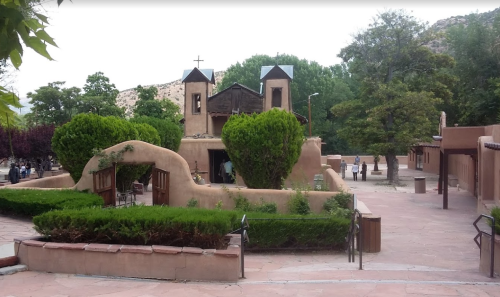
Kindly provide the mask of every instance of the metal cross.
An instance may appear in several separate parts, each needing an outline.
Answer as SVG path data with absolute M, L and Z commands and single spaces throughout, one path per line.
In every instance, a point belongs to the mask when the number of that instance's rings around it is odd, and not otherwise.
M 198 58 L 197 60 L 193 60 L 193 61 L 197 61 L 198 63 L 198 69 L 199 67 L 199 63 L 200 61 L 204 61 L 205 60 L 200 60 L 199 57 L 200 58 L 198 54 Z

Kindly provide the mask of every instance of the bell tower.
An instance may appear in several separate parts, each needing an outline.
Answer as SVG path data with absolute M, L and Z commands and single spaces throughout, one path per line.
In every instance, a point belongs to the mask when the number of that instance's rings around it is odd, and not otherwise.
M 264 103 L 263 110 L 267 111 L 273 108 L 279 108 L 288 111 L 293 111 L 290 84 L 293 77 L 293 65 L 276 65 L 274 66 L 262 66 L 260 78 L 263 83 L 264 91 Z
M 185 70 L 181 80 L 184 85 L 184 136 L 192 136 L 194 135 L 208 133 L 208 123 L 207 100 L 212 94 L 213 86 L 215 82 L 214 72 L 213 69 L 199 69 L 195 67 L 193 70 Z

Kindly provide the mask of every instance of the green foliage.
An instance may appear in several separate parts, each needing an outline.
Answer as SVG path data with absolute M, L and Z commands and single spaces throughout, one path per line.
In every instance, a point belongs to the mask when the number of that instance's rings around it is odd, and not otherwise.
M 13 119 L 15 112 L 10 109 L 9 106 L 16 108 L 20 108 L 23 107 L 20 103 L 18 96 L 17 96 L 12 92 L 7 91 L 4 87 L 0 86 L 0 124 L 6 123 L 7 122 L 7 118 Z
M 216 203 L 215 208 L 215 209 L 221 211 L 223 206 L 223 204 L 222 200 L 220 200 Z
M 37 231 L 44 236 L 50 236 L 52 242 L 76 242 L 149 245 L 194 246 L 204 248 L 219 248 L 223 238 L 237 221 L 237 213 L 232 211 L 221 211 L 193 208 L 173 208 L 161 206 L 133 206 L 126 208 L 109 208 L 105 209 L 91 208 L 76 210 L 61 210 L 48 212 L 33 218 L 33 222 Z
M 101 72 L 97 72 L 96 74 L 89 75 L 83 88 L 85 93 L 82 97 L 81 103 L 78 109 L 80 113 L 94 113 L 103 116 L 111 116 L 124 117 L 125 109 L 124 107 L 118 107 L 116 103 L 116 99 L 119 93 L 114 84 L 110 84 L 110 80 Z
M 223 127 L 222 140 L 236 172 L 241 175 L 246 185 L 251 188 L 281 189 L 282 182 L 290 173 L 300 155 L 303 142 L 303 128 L 293 114 L 283 110 L 273 109 L 266 112 L 249 116 L 245 115 L 233 115 Z
M 277 212 L 277 204 L 274 202 L 266 202 L 262 197 L 259 204 L 255 204 L 253 208 L 253 211 L 259 213 L 263 213 L 276 214 Z
M 188 201 L 187 206 L 189 208 L 196 208 L 198 205 L 198 200 L 194 199 L 196 198 L 192 198 Z
M 272 249 L 287 248 L 291 249 L 312 248 L 317 248 L 340 249 L 344 248 L 346 234 L 347 236 L 350 220 L 344 218 L 331 216 L 323 217 L 316 215 L 301 216 L 297 215 L 269 214 L 255 213 L 247 213 L 250 227 L 248 231 L 250 242 L 246 244 L 246 248 L 255 249 Z M 233 226 L 233 229 L 240 228 L 239 222 Z
M 138 133 L 133 124 L 125 120 L 114 117 L 103 117 L 93 114 L 79 114 L 73 118 L 70 122 L 56 129 L 52 141 L 52 146 L 57 155 L 60 162 L 63 166 L 70 174 L 74 181 L 78 182 L 87 163 L 93 156 L 93 148 L 107 148 L 125 141 L 130 140 L 138 139 Z
M 500 235 L 500 208 L 498 207 L 494 207 L 491 212 L 491 217 L 492 215 L 495 219 L 495 228 L 496 234 Z
M 310 207 L 309 202 L 307 198 L 308 196 L 308 192 L 306 191 L 296 190 L 294 195 L 293 193 L 288 203 L 288 208 L 290 213 L 293 214 L 306 215 L 310 213 Z
M 51 210 L 64 209 L 77 209 L 95 206 L 99 208 L 103 206 L 103 199 L 99 196 L 94 194 L 79 192 L 71 190 L 46 190 L 24 189 L 0 189 L 0 210 L 10 213 L 21 215 L 33 216 L 42 214 Z
M 259 203 L 252 204 L 246 197 L 242 195 L 238 187 L 238 192 L 236 196 L 226 187 L 223 184 L 222 188 L 235 203 L 235 210 L 246 212 L 274 213 L 277 213 L 277 204 L 273 202 L 267 202 L 261 197 Z
M 157 130 L 160 137 L 160 145 L 163 147 L 171 150 L 177 152 L 180 146 L 181 139 L 183 135 L 183 131 L 181 129 L 178 124 L 173 123 L 172 121 L 159 119 L 158 118 L 143 116 L 136 116 L 129 121 L 135 123 L 142 123 L 149 124 Z
M 34 93 L 28 92 L 27 97 L 31 99 L 29 104 L 32 104 L 31 112 L 27 115 L 28 119 L 35 125 L 42 124 L 52 124 L 58 126 L 70 121 L 73 116 L 77 113 L 77 108 L 81 103 L 80 89 L 75 87 L 69 88 L 63 88 L 64 82 L 53 82 L 34 91 Z
M 328 213 L 336 217 L 350 218 L 352 212 L 349 207 L 352 200 L 352 195 L 345 192 L 341 192 L 326 200 L 323 205 L 323 209 Z

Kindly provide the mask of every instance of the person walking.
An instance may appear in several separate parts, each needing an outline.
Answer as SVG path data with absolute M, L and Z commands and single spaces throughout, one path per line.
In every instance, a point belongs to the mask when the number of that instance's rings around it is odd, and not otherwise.
M 355 164 L 359 165 L 360 161 L 360 158 L 358 154 L 355 158 Z
M 353 179 L 355 181 L 357 181 L 357 176 L 359 169 L 359 165 L 355 163 L 354 163 L 352 167 Z
M 26 178 L 26 167 L 23 162 L 22 164 L 21 162 L 21 164 L 20 168 L 21 176 L 23 179 Z
M 342 163 L 341 161 L 340 165 L 342 176 L 342 178 L 345 179 L 345 172 L 347 168 L 347 164 L 344 159 L 343 161 L 342 159 Z
M 362 181 L 366 181 L 367 167 L 365 160 L 362 165 L 361 170 Z
M 13 162 L 11 165 L 11 169 L 10 169 L 8 174 L 8 178 L 11 183 L 11 184 L 15 184 L 19 183 L 20 178 L 20 174 L 19 170 Z
M 221 165 L 220 163 L 219 173 L 219 177 L 220 175 L 223 179 L 223 183 L 227 183 L 227 178 L 225 168 L 225 159 L 223 159 Z
M 31 172 L 31 163 L 29 160 L 26 165 L 26 174 L 29 179 Z
M 232 163 L 229 159 L 224 165 L 226 174 L 227 182 L 228 183 L 232 183 L 232 174 L 233 168 Z

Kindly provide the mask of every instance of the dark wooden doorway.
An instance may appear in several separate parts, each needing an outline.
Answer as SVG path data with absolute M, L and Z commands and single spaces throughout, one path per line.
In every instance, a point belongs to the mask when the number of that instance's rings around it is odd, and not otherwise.
M 116 206 L 116 164 L 113 164 L 113 166 L 108 168 L 103 169 L 93 173 L 93 192 L 102 197 L 104 201 L 104 206 Z
M 169 172 L 164 170 L 159 169 L 154 167 L 152 173 L 152 191 L 153 205 L 169 205 Z
M 225 150 L 209 150 L 209 158 L 210 164 L 209 175 L 210 183 L 224 183 L 223 178 L 222 176 L 219 176 L 220 168 L 220 166 L 223 161 L 227 161 L 229 160 L 229 156 L 227 154 Z

